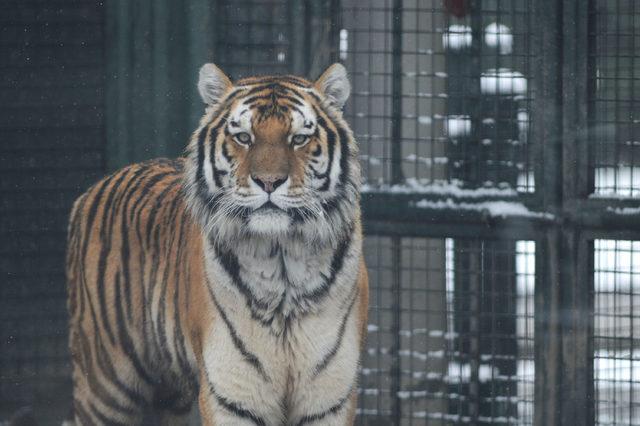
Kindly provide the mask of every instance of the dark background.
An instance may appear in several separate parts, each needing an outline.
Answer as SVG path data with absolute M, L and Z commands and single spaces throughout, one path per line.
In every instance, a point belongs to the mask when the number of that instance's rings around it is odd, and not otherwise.
M 329 0 L 139 0 L 5 0 L 0 3 L 0 424 L 20 407 L 31 406 L 42 424 L 58 424 L 71 405 L 65 286 L 63 269 L 67 214 L 74 199 L 107 172 L 132 162 L 155 157 L 180 155 L 204 109 L 195 87 L 199 66 L 214 61 L 234 79 L 255 74 L 292 73 L 315 79 L 328 64 L 339 60 L 348 67 L 354 90 L 345 112 L 360 145 L 364 184 L 365 251 L 372 287 L 367 351 L 363 355 L 358 424 L 538 424 L 640 424 L 640 205 L 640 3 L 630 0 Z

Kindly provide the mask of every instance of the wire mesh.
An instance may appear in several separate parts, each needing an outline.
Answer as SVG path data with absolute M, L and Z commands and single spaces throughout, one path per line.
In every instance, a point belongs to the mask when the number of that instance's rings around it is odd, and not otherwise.
M 596 423 L 602 425 L 640 425 L 640 314 L 640 241 L 596 240 L 594 244 L 595 255 L 594 264 L 594 363 Z
M 596 0 L 592 15 L 593 29 L 591 36 L 594 40 L 593 57 L 595 68 L 591 74 L 593 95 L 592 110 L 593 129 L 591 133 L 591 142 L 593 153 L 594 193 L 601 196 L 615 196 L 636 197 L 640 196 L 640 102 L 640 75 L 638 57 L 640 46 L 640 3 L 633 0 Z
M 365 8 L 358 0 L 344 0 L 341 8 L 340 57 L 350 70 L 354 84 L 353 96 L 346 112 L 360 145 L 366 185 L 407 184 L 411 186 L 438 183 L 454 184 L 471 187 L 485 186 L 534 192 L 533 162 L 530 158 L 529 118 L 532 96 L 532 61 L 531 37 L 533 25 L 532 3 L 527 1 L 444 2 L 437 0 L 374 0 Z
M 243 0 L 239 1 L 224 0 L 217 2 L 217 24 L 219 28 L 216 50 L 219 56 L 216 60 L 232 78 L 236 79 L 259 74 L 285 74 L 289 71 L 291 63 L 291 55 L 290 12 L 289 3 L 285 0 Z
M 104 172 L 103 104 L 104 100 L 104 32 L 104 8 L 96 1 L 53 4 L 33 1 L 0 4 L 0 238 L 0 423 L 24 404 L 37 407 L 42 418 L 55 422 L 69 411 L 71 398 L 71 383 L 67 331 L 66 295 L 64 273 L 64 251 L 68 212 L 74 199 Z
M 360 387 L 360 403 L 358 411 L 358 424 L 459 424 L 533 424 L 534 339 L 533 320 L 534 316 L 535 242 L 528 241 L 465 240 L 368 236 L 365 245 L 366 259 L 370 273 L 371 293 L 367 348 L 364 355 Z

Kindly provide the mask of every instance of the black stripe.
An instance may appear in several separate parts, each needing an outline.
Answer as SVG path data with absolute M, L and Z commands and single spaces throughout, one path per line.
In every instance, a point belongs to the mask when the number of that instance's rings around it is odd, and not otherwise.
M 225 158 L 227 162 L 231 163 L 233 159 L 233 157 L 231 157 L 228 151 L 227 142 L 225 141 L 223 141 L 221 145 L 221 149 L 222 153 Z M 227 173 L 228 172 L 219 171 L 218 173 L 221 175 L 226 175 Z
M 331 361 L 336 355 L 342 343 L 347 323 L 358 295 L 357 286 L 356 291 L 353 297 L 345 314 L 342 319 L 338 332 L 337 336 L 336 341 L 333 346 L 329 351 L 323 358 L 314 368 L 312 377 L 314 378 L 318 376 L 328 366 Z
M 314 93 L 310 91 L 309 90 L 308 95 L 309 95 L 320 105 L 322 105 L 323 101 L 319 96 Z
M 98 292 L 98 296 L 101 319 L 110 341 L 112 345 L 115 344 L 115 336 L 111 326 L 107 311 L 106 290 L 106 269 L 107 259 L 111 250 L 111 245 L 113 233 L 114 218 L 116 210 L 116 206 L 113 199 L 118 192 L 121 183 L 128 174 L 128 170 L 121 171 L 119 176 L 110 189 L 104 202 L 104 207 L 102 215 L 102 222 L 100 230 L 100 251 L 98 259 L 97 280 L 96 284 Z
M 175 195 L 168 212 L 165 216 L 166 229 L 170 231 L 169 241 L 166 245 L 164 268 L 161 291 L 159 300 L 158 315 L 159 317 L 156 322 L 160 339 L 160 344 L 162 348 L 166 348 L 167 359 L 172 361 L 171 353 L 167 347 L 166 318 L 166 312 L 168 308 L 166 301 L 166 296 L 169 278 L 169 266 L 174 264 L 174 268 L 179 269 L 176 263 L 176 259 L 170 258 L 171 251 L 175 241 L 176 234 L 179 230 L 175 228 L 176 210 L 181 200 L 180 194 Z M 154 252 L 159 256 L 160 254 L 160 249 L 158 246 L 158 251 Z
M 189 384 L 189 388 L 193 389 L 197 389 L 198 385 L 197 380 L 194 375 L 193 369 L 189 363 L 180 316 L 180 311 L 188 312 L 188 306 L 180 305 L 180 290 L 182 286 L 189 282 L 189 277 L 184 282 L 180 279 L 182 268 L 175 268 L 174 277 L 175 286 L 174 299 L 174 344 L 179 366 L 182 371 L 182 375 Z M 188 259 L 183 255 L 187 253 L 186 246 L 186 232 L 185 228 L 187 224 L 188 214 L 184 209 L 182 212 L 179 229 L 180 233 L 177 250 L 176 257 L 178 264 L 183 265 L 188 269 Z
M 262 364 L 256 355 L 252 353 L 247 349 L 245 344 L 238 335 L 233 325 L 227 316 L 225 311 L 220 305 L 214 295 L 209 285 L 206 285 L 212 300 L 218 310 L 223 321 L 226 325 L 233 343 L 236 348 L 243 356 L 246 362 L 255 368 L 265 381 L 269 382 L 271 381 L 265 372 Z
M 83 348 L 88 349 L 86 361 L 87 372 L 86 377 L 87 383 L 93 395 L 99 399 L 101 403 L 109 409 L 124 415 L 126 415 L 134 413 L 134 409 L 130 407 L 124 406 L 114 399 L 111 392 L 104 387 L 98 380 L 99 375 L 95 371 L 95 365 L 93 361 L 92 353 L 94 348 L 98 366 L 103 373 L 101 376 L 108 380 L 121 390 L 131 401 L 129 394 L 133 392 L 118 380 L 112 368 L 113 363 L 112 360 L 107 360 L 106 366 L 103 361 L 106 354 L 106 350 L 96 347 L 98 342 L 94 342 L 93 346 L 89 343 L 86 335 L 79 335 L 83 341 L 81 343 Z
M 342 409 L 345 404 L 349 399 L 351 395 L 352 389 L 350 389 L 346 396 L 339 400 L 335 405 L 324 411 L 319 413 L 304 416 L 300 420 L 296 425 L 299 426 L 303 426 L 303 425 L 321 420 L 327 416 L 336 413 Z
M 336 141 L 336 134 L 329 127 L 327 123 L 324 118 L 320 116 L 317 110 L 315 111 L 318 115 L 318 126 L 323 128 L 325 131 L 327 136 L 328 158 L 328 165 L 324 176 L 321 176 L 326 179 L 322 186 L 318 189 L 322 191 L 326 191 L 329 189 L 331 181 L 330 180 L 330 175 L 333 165 L 334 154 Z
M 196 182 L 199 191 L 204 191 L 206 194 L 206 182 L 204 178 L 204 163 L 205 157 L 204 152 L 206 136 L 209 129 L 208 130 L 208 125 L 202 128 L 198 135 L 197 150 L 197 159 Z
M 152 246 L 151 245 L 151 241 L 152 229 L 154 225 L 159 225 L 155 221 L 157 215 L 159 211 L 162 206 L 164 200 L 170 193 L 177 186 L 181 185 L 182 181 L 179 177 L 169 182 L 165 188 L 158 194 L 155 200 L 155 205 L 151 210 L 149 216 L 147 220 L 146 233 L 146 242 L 148 247 Z
M 220 129 L 226 122 L 227 117 L 228 113 L 223 117 L 222 117 L 215 127 L 212 128 L 209 136 L 210 146 L 210 162 L 212 166 L 213 177 L 215 184 L 218 188 L 222 188 L 222 183 L 218 174 L 216 165 L 215 156 L 215 151 L 218 135 Z
M 336 126 L 340 140 L 341 151 L 340 166 L 340 173 L 338 181 L 338 184 L 343 187 L 346 182 L 346 177 L 349 173 L 349 155 L 350 157 L 349 143 L 350 141 L 347 135 L 347 131 L 339 125 L 337 123 Z
M 346 234 L 345 238 L 343 238 L 338 247 L 334 252 L 331 263 L 331 269 L 330 276 L 326 277 L 323 273 L 324 282 L 319 287 L 308 293 L 302 295 L 302 299 L 310 300 L 317 303 L 325 297 L 335 282 L 338 274 L 341 270 L 346 256 L 347 251 L 351 243 L 353 230 L 351 227 Z
M 80 421 L 80 425 L 93 425 L 94 423 L 86 409 L 82 403 L 78 400 L 74 400 L 74 410 L 75 418 Z
M 225 397 L 217 393 L 212 383 L 207 372 L 207 378 L 210 392 L 215 398 L 218 403 L 226 410 L 234 414 L 235 416 L 252 421 L 255 424 L 259 426 L 266 426 L 266 422 L 260 417 L 254 414 L 252 411 L 242 408 L 240 404 L 236 402 L 232 401 Z
M 109 418 L 105 414 L 98 410 L 98 408 L 92 403 L 94 402 L 89 402 L 89 408 L 94 417 L 96 417 L 100 421 L 100 425 L 109 426 L 127 426 L 127 423 L 119 422 Z
M 255 305 L 259 308 L 265 310 L 269 308 L 269 305 L 257 299 L 251 290 L 240 276 L 240 266 L 237 257 L 229 250 L 223 248 L 211 241 L 216 253 L 218 254 L 218 259 L 225 271 L 231 278 L 233 282 L 245 298 L 249 307 Z
M 125 297 L 126 312 L 128 320 L 132 321 L 133 316 L 132 303 L 132 294 L 133 286 L 130 279 L 131 275 L 130 264 L 129 232 L 127 218 L 131 200 L 136 192 L 137 187 L 140 182 L 145 176 L 148 171 L 141 167 L 134 175 L 132 179 L 127 184 L 128 188 L 121 215 L 121 256 L 120 256 L 122 267 L 125 292 Z

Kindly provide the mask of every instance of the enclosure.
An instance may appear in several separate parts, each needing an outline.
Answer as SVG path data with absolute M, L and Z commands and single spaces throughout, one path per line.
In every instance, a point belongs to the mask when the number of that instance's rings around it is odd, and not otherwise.
M 106 172 L 140 159 L 180 155 L 204 108 L 194 88 L 198 69 L 203 63 L 214 61 L 234 79 L 254 74 L 291 73 L 315 78 L 330 62 L 341 61 L 349 68 L 353 91 L 345 113 L 361 148 L 366 259 L 372 286 L 366 351 L 362 359 L 357 424 L 378 425 L 400 424 L 640 425 L 640 3 L 633 0 L 192 0 L 95 1 L 91 0 L 5 0 L 0 6 L 0 367 L 0 423 L 21 407 L 32 406 L 42 424 L 58 424 L 71 405 L 63 265 L 67 216 L 73 199 Z

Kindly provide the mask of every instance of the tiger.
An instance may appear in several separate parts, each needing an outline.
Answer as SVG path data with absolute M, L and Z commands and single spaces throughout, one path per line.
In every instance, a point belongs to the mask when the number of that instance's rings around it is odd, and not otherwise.
M 211 62 L 200 69 L 197 87 L 206 109 L 181 158 L 149 160 L 120 169 L 95 184 L 75 201 L 69 217 L 66 264 L 72 373 L 74 424 L 135 425 L 145 421 L 145 414 L 152 410 L 160 425 L 188 424 L 191 409 L 196 407 L 203 425 L 346 425 L 354 423 L 357 403 L 357 376 L 366 329 L 368 302 L 368 279 L 362 248 L 358 146 L 342 112 L 351 90 L 345 67 L 334 63 L 314 82 L 294 75 L 260 76 L 233 80 Z

